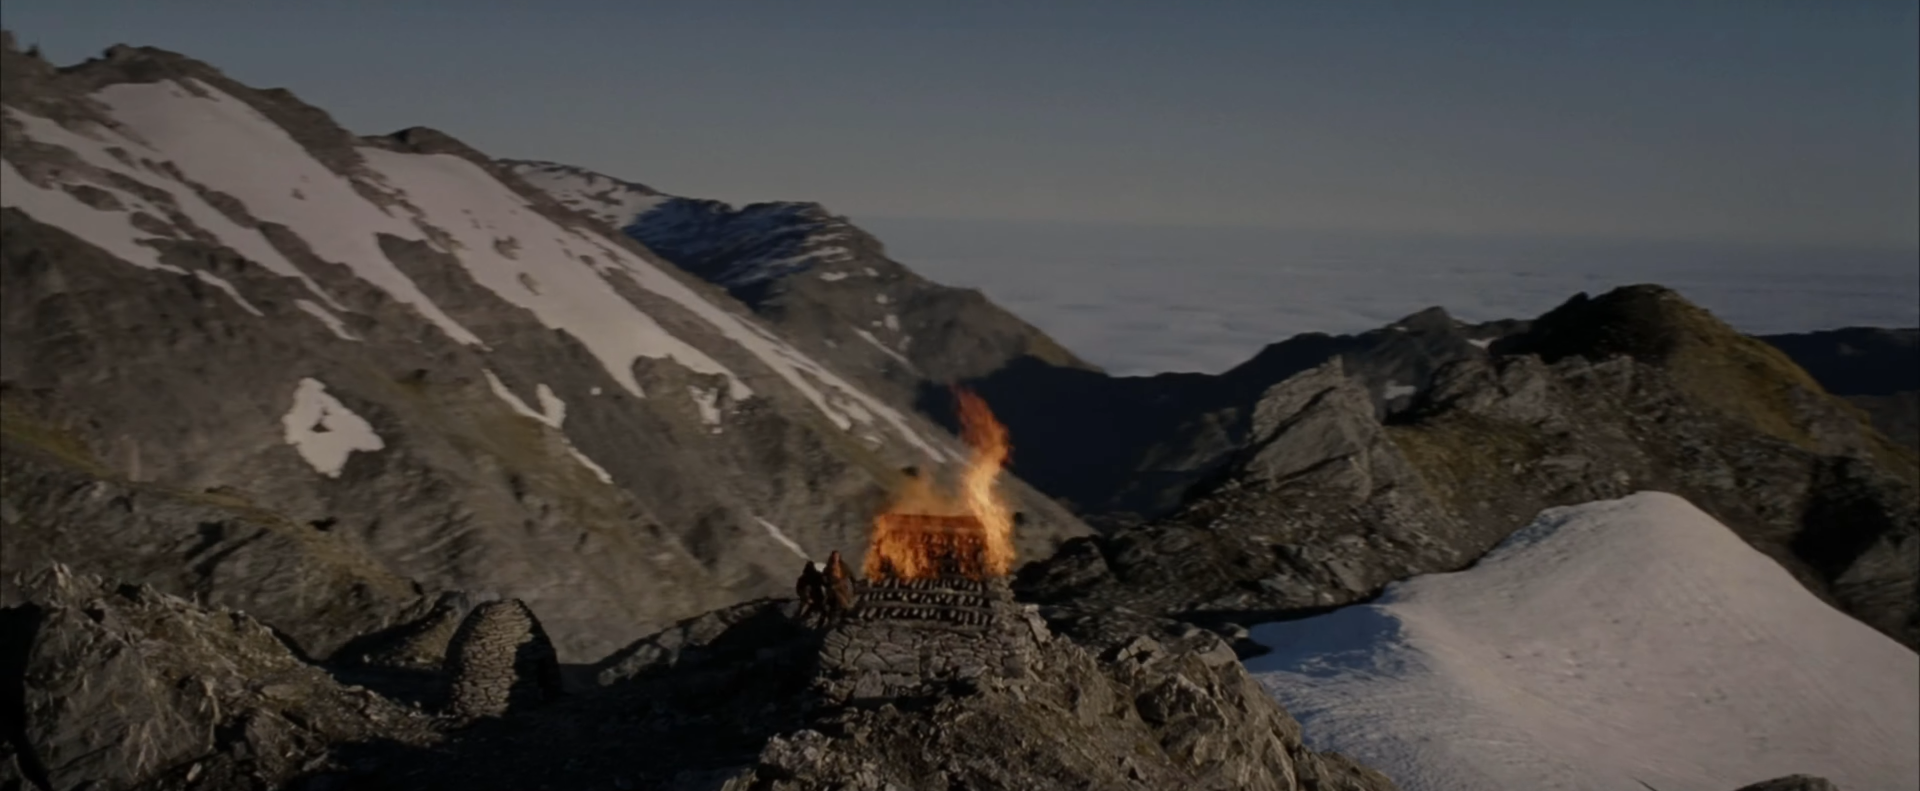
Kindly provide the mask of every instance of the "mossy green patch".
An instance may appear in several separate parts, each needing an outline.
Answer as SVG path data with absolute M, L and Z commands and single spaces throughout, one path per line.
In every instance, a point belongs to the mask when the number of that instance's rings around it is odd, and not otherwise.
M 1880 461 L 1899 471 L 1915 471 L 1914 455 L 1880 435 L 1857 409 L 1826 393 L 1816 380 L 1779 349 L 1739 332 L 1671 290 L 1655 285 L 1621 287 L 1596 298 L 1577 297 L 1540 318 L 1517 345 L 1516 352 L 1537 354 L 1549 362 L 1574 354 L 1594 359 L 1620 353 L 1665 369 L 1682 392 L 1701 406 L 1799 448 L 1819 453 L 1821 444 L 1811 432 L 1804 405 L 1824 401 L 1857 420 L 1860 431 Z
M 1513 471 L 1547 455 L 1548 449 L 1544 439 L 1535 431 L 1523 425 L 1470 414 L 1456 414 L 1416 424 L 1387 426 L 1387 435 L 1402 452 L 1427 484 L 1455 514 L 1470 512 L 1475 503 L 1488 497 L 1487 484 L 1512 476 Z

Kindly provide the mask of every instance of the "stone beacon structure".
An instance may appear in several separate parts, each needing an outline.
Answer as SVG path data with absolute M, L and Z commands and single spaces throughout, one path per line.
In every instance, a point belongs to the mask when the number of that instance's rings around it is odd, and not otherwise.
M 828 626 L 822 640 L 818 684 L 827 698 L 847 702 L 872 701 L 934 693 L 956 684 L 975 683 L 988 678 L 1012 679 L 1028 675 L 1040 660 L 1039 645 L 1049 639 L 1047 628 L 1033 606 L 1016 603 L 1006 577 L 974 579 L 959 575 L 918 579 L 883 579 L 854 583 L 855 601 L 844 615 Z

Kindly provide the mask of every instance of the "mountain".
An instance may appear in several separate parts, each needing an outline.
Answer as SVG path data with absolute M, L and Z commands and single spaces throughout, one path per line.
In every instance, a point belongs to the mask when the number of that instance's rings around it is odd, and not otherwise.
M 59 70 L 6 43 L 4 108 L 0 400 L 4 404 L 6 577 L 54 562 L 249 612 L 278 628 L 306 655 L 323 659 L 352 638 L 418 616 L 445 590 L 522 599 L 541 614 L 564 661 L 583 664 L 681 617 L 789 589 L 794 568 L 833 549 L 858 553 L 872 516 L 909 468 L 943 471 L 965 456 L 957 439 L 810 348 L 818 348 L 592 217 L 567 208 L 499 164 L 433 129 L 359 138 L 285 91 L 246 88 L 202 63 L 160 50 L 115 47 L 102 58 Z M 1026 559 L 1087 528 L 1049 499 L 1011 481 Z
M 1674 495 L 1645 492 L 1618 499 L 1549 510 L 1466 570 L 1394 583 L 1374 602 L 1321 616 L 1255 628 L 1252 638 L 1273 648 L 1247 665 L 1302 722 L 1310 745 L 1344 752 L 1394 777 L 1405 791 L 1470 788 L 1561 789 L 1568 791 L 1711 791 L 1796 772 L 1819 774 L 1845 789 L 1920 789 L 1920 656 L 1834 610 L 1704 512 Z
M 511 162 L 509 169 L 566 205 L 584 207 L 683 270 L 727 290 L 813 355 L 834 362 L 877 392 L 912 402 L 924 391 L 940 391 L 955 382 L 987 375 L 1027 356 L 1067 370 L 1096 370 L 1028 323 L 998 307 L 978 291 L 931 283 L 887 256 L 884 246 L 870 234 L 815 203 L 773 202 L 734 207 L 717 201 L 673 196 L 577 168 L 545 162 Z M 949 413 L 928 411 L 935 420 L 948 420 Z
M 1108 378 L 978 295 L 921 281 L 853 225 L 810 203 L 727 207 L 549 162 L 498 162 L 431 128 L 360 138 L 285 91 L 250 89 L 183 55 L 126 47 L 66 69 L 20 51 L 0 41 L 0 664 L 0 788 L 530 788 L 817 789 L 1092 788 L 1383 791 L 1395 782 L 1351 757 L 1319 750 L 1237 659 L 1265 651 L 1243 625 L 1366 603 L 1397 582 L 1473 566 L 1544 510 L 1656 490 L 1686 498 L 1818 598 L 1911 648 L 1920 638 L 1917 461 L 1788 358 L 1656 286 L 1580 296 L 1536 320 L 1465 325 L 1435 308 L 1370 334 L 1292 338 L 1222 377 Z M 951 573 L 850 573 L 833 552 L 856 558 L 870 543 Z M 955 383 L 971 386 L 1010 429 L 1018 478 L 997 475 L 1010 440 Z M 958 476 L 965 495 L 929 503 L 927 483 Z M 1054 495 L 1100 522 L 1098 536 Z
M 1920 609 L 1914 602 L 1920 566 L 1920 477 L 1913 454 L 1871 429 L 1851 406 L 1826 393 L 1778 350 L 1734 331 L 1665 288 L 1641 286 L 1573 299 L 1477 354 L 1448 362 L 1400 410 L 1382 410 L 1376 389 L 1346 371 L 1343 357 L 1270 387 L 1249 411 L 1245 441 L 1228 446 L 1214 473 L 1188 489 L 1179 508 L 1154 520 L 1068 543 L 1057 556 L 1022 571 L 1022 594 L 1044 602 L 1125 608 L 1212 624 L 1293 617 L 1368 599 L 1390 582 L 1465 567 L 1544 509 L 1656 490 L 1684 496 L 1788 569 L 1812 592 L 1910 647 L 1920 644 Z
M 1864 410 L 1882 434 L 1920 453 L 1920 328 L 1892 329 L 1854 327 L 1818 332 L 1764 336 L 1758 338 L 1781 350 L 1823 385 L 1828 392 L 1841 397 Z

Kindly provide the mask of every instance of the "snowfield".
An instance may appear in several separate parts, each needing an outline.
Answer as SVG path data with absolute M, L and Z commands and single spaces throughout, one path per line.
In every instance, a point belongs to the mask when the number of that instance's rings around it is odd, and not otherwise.
M 1248 660 L 1247 667 L 1302 723 L 1311 747 L 1345 753 L 1393 777 L 1405 791 L 1648 791 L 1729 791 L 1753 782 L 1798 772 L 1826 777 L 1847 791 L 1920 790 L 1920 656 L 1816 599 L 1781 567 L 1679 496 L 1648 492 L 1616 500 L 1548 510 L 1470 569 L 1393 584 L 1377 602 L 1303 620 L 1257 626 L 1252 637 L 1274 653 Z

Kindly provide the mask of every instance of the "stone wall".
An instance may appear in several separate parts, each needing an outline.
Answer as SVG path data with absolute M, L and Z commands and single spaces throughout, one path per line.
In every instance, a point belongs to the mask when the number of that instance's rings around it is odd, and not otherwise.
M 956 576 L 921 580 L 884 580 L 858 584 L 856 606 L 823 636 L 818 684 L 827 698 L 838 701 L 872 700 L 935 693 L 952 683 L 976 681 L 985 677 L 1016 678 L 1031 674 L 1039 655 L 1038 646 L 1051 637 L 1034 607 L 1015 602 L 1005 578 L 974 580 Z

